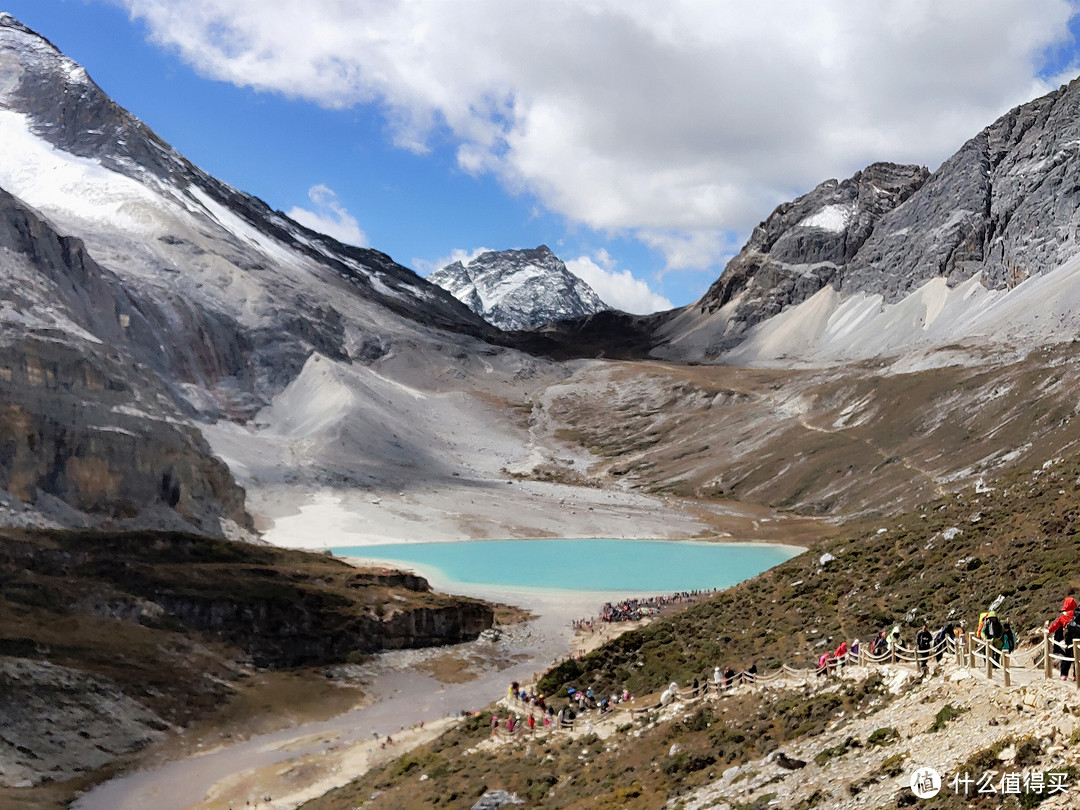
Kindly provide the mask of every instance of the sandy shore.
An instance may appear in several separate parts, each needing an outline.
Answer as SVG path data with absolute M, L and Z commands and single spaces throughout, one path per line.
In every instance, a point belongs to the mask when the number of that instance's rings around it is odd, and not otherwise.
M 392 736 L 388 745 L 385 737 L 349 742 L 341 732 L 330 732 L 287 741 L 281 747 L 286 749 L 315 744 L 319 750 L 302 756 L 232 774 L 216 783 L 204 800 L 189 806 L 189 810 L 230 810 L 241 807 L 257 810 L 291 810 L 303 803 L 347 782 L 371 769 L 437 737 L 455 723 L 456 719 L 446 718 L 421 725 L 417 724 Z
M 308 493 L 278 487 L 249 493 L 249 507 L 260 516 L 265 528 L 264 539 L 276 545 L 307 549 L 400 542 L 579 537 L 682 539 L 709 536 L 719 539 L 778 540 L 775 522 L 750 510 L 739 515 L 715 515 L 715 520 L 731 529 L 720 535 L 711 521 L 704 519 L 696 503 L 635 493 L 528 481 L 477 480 L 449 483 L 399 493 L 356 490 L 325 490 Z
M 418 723 L 390 735 L 391 743 L 383 736 L 355 740 L 339 729 L 303 736 L 295 735 L 273 744 L 269 749 L 284 753 L 314 749 L 309 752 L 231 774 L 214 783 L 203 800 L 186 806 L 184 810 L 231 810 L 242 807 L 258 810 L 293 810 L 301 804 L 349 781 L 384 763 L 434 739 L 458 722 L 458 718 L 445 718 L 425 723 Z M 630 630 L 650 623 L 652 618 L 638 621 L 606 624 L 594 631 L 580 630 L 571 639 L 571 654 L 583 654 Z M 468 653 L 460 652 L 446 655 L 465 659 L 468 668 Z M 503 695 L 492 693 L 489 700 L 496 700 Z
M 639 620 L 613 623 L 602 623 L 596 628 L 579 630 L 571 640 L 571 655 L 576 656 L 585 654 L 631 630 L 646 626 L 656 620 L 653 616 Z

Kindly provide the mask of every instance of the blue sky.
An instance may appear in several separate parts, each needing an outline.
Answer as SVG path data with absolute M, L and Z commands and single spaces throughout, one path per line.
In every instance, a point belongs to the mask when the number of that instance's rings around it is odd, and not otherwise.
M 293 0 L 0 0 L 0 5 L 87 68 L 96 82 L 201 168 L 301 219 L 380 250 L 424 275 L 443 261 L 479 250 L 548 245 L 611 303 L 639 312 L 692 302 L 718 277 L 724 263 L 773 207 L 830 177 L 846 177 L 873 160 L 917 162 L 933 168 L 996 116 L 1076 75 L 1077 8 L 1066 0 L 883 3 L 870 0 L 826 0 L 813 4 L 784 0 L 726 4 L 676 0 L 660 5 L 642 0 L 530 3 L 507 0 L 440 2 Z

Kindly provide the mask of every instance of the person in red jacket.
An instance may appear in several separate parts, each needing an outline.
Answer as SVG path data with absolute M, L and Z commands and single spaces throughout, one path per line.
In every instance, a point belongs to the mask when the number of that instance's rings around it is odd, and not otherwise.
M 1073 620 L 1077 609 L 1077 603 L 1074 597 L 1075 589 L 1070 588 L 1063 602 L 1060 615 L 1054 621 L 1048 625 L 1047 630 L 1054 642 L 1055 654 L 1062 656 L 1070 656 L 1071 652 L 1065 646 L 1066 629 Z M 1067 659 L 1060 662 L 1060 671 L 1062 679 L 1067 679 L 1071 661 Z
M 842 640 L 835 652 L 833 657 L 838 665 L 842 666 L 847 663 L 847 657 L 849 650 L 846 640 Z
M 1068 595 L 1064 599 L 1060 615 L 1049 625 L 1048 630 L 1052 636 L 1057 630 L 1062 629 L 1072 621 L 1078 606 L 1074 597 L 1075 589 L 1070 588 Z

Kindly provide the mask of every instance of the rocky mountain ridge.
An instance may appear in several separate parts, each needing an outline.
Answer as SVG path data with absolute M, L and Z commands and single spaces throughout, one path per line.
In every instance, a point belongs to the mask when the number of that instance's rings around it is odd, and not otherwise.
M 0 429 L 7 451 L 0 455 L 0 486 L 24 503 L 23 520 L 40 525 L 143 525 L 233 535 L 251 528 L 242 492 L 203 440 L 197 423 L 223 419 L 247 421 L 295 377 L 313 354 L 366 365 L 393 353 L 441 351 L 465 357 L 501 334 L 447 293 L 375 250 L 351 247 L 304 228 L 251 196 L 232 189 L 193 166 L 102 91 L 81 68 L 43 38 L 5 14 L 0 17 L 0 138 L 6 146 L 0 164 L 0 318 L 2 326 L 0 385 L 5 405 Z
M 756 227 L 747 243 L 697 304 L 703 312 L 713 313 L 738 298 L 733 320 L 748 328 L 777 314 L 785 308 L 802 302 L 839 276 L 853 262 L 884 216 L 907 200 L 924 185 L 929 175 L 926 167 L 876 163 L 844 181 L 827 180 L 810 192 L 780 206 L 763 222 Z
M 1009 293 L 1026 281 L 1040 279 L 1064 267 L 1078 252 L 1080 187 L 1072 180 L 1080 171 L 1079 143 L 1080 79 L 1010 111 L 968 141 L 932 175 L 922 167 L 873 164 L 844 182 L 826 181 L 811 192 L 781 206 L 753 231 L 751 238 L 698 303 L 670 315 L 654 332 L 653 354 L 673 360 L 725 360 L 739 363 L 793 359 L 809 362 L 864 358 L 972 340 L 985 344 L 1016 342 L 1037 345 L 1054 338 L 1036 323 L 1016 324 L 1008 303 Z M 939 302 L 971 280 L 983 291 L 965 288 L 966 306 L 952 306 L 933 336 L 897 329 L 897 322 L 914 315 L 927 332 L 944 307 Z M 796 309 L 801 315 L 769 322 Z M 1080 325 L 1072 321 L 1065 333 Z
M 445 289 L 490 323 L 506 331 L 529 329 L 559 321 L 587 317 L 609 309 L 588 284 L 569 271 L 561 260 L 544 244 L 534 249 L 520 250 L 488 251 L 467 262 L 457 261 L 431 274 L 427 280 Z

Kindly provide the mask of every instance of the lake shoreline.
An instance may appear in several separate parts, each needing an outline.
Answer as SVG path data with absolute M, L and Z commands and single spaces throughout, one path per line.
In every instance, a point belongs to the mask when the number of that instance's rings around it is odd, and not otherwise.
M 806 552 L 805 547 L 777 543 L 647 540 L 604 538 L 549 538 L 534 540 L 490 540 L 333 547 L 328 552 L 357 566 L 411 571 L 427 579 L 433 589 L 445 593 L 518 605 L 530 610 L 551 610 L 553 600 L 583 604 L 588 599 L 597 608 L 606 602 L 690 592 L 710 592 L 725 589 Z

